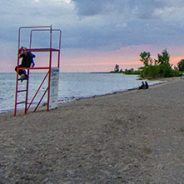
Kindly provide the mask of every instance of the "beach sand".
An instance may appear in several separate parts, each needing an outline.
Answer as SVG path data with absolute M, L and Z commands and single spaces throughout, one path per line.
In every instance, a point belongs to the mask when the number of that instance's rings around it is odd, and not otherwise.
M 61 105 L 58 109 L 47 112 L 28 113 L 27 115 L 20 115 L 14 118 L 12 113 L 8 113 L 0 114 L 0 183 L 13 183 L 22 184 L 31 183 L 56 184 L 60 183 L 73 184 L 88 184 L 92 183 L 97 184 L 116 184 L 120 183 L 133 184 L 168 184 L 184 183 L 184 79 L 176 78 L 178 79 L 171 79 L 160 85 L 153 86 L 147 90 L 133 90 L 126 92 L 76 101 Z

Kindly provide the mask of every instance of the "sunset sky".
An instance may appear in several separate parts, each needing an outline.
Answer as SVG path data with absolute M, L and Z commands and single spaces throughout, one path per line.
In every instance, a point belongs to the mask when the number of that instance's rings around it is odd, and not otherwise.
M 158 53 L 161 53 L 163 49 L 167 49 L 171 56 L 171 63 L 175 64 L 184 57 L 184 0 L 15 0 L 0 0 L 0 49 L 0 72 L 14 71 L 17 58 L 17 40 L 18 28 L 21 26 L 47 26 L 51 25 L 62 30 L 61 71 L 66 72 L 108 71 L 113 70 L 115 64 L 119 64 L 121 68 L 137 68 L 143 64 L 139 61 L 139 54 L 143 51 L 150 51 L 153 57 L 156 58 Z M 37 66 L 40 61 L 36 58 Z M 39 42 L 44 41 L 40 38 Z

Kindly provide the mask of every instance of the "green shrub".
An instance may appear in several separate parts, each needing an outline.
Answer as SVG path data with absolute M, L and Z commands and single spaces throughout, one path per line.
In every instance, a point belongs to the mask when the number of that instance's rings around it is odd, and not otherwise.
M 183 59 L 179 61 L 177 65 L 179 70 L 180 71 L 184 71 L 184 59 Z
M 161 72 L 159 72 L 161 77 L 173 77 L 173 72 L 171 66 L 168 64 L 161 64 L 159 65 L 160 71 Z
M 148 65 L 150 66 L 145 66 L 142 70 L 140 74 L 141 78 L 144 78 L 151 79 L 160 77 L 160 73 L 159 72 L 160 70 L 158 65 Z
M 130 69 L 124 69 L 126 70 L 122 72 L 125 74 L 130 75 L 139 75 L 140 73 L 140 71 L 139 70 L 135 70 L 132 68 Z
M 161 64 L 159 65 L 153 65 L 145 66 L 142 70 L 140 74 L 141 78 L 153 79 L 163 77 L 168 77 L 181 76 L 180 72 L 176 70 L 172 69 L 172 67 L 168 64 Z

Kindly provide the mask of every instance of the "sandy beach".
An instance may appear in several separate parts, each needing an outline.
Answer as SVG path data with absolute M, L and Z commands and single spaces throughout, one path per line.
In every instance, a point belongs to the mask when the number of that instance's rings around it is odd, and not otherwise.
M 173 78 L 159 85 L 153 86 L 146 90 L 133 90 L 116 94 L 80 100 L 60 105 L 58 109 L 48 112 L 41 112 L 31 113 L 14 117 L 12 113 L 6 113 L 0 114 L 0 183 L 33 184 L 41 183 L 42 184 L 92 184 L 117 184 L 121 183 L 130 184 L 184 184 L 184 80 L 180 78 Z

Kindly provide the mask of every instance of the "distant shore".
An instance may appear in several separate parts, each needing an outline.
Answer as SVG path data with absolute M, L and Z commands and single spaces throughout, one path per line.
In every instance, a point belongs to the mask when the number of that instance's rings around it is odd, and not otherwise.
M 180 78 L 171 78 L 159 85 L 152 86 L 148 89 L 144 90 L 132 90 L 125 92 L 79 100 L 64 104 L 60 104 L 58 109 L 47 112 L 44 111 L 13 117 L 11 113 L 4 113 L 0 114 L 0 183 L 161 183 L 165 184 L 170 183 L 182 183 L 184 180 L 184 158 L 183 154 L 184 146 L 184 118 L 183 114 L 184 106 L 184 80 Z

